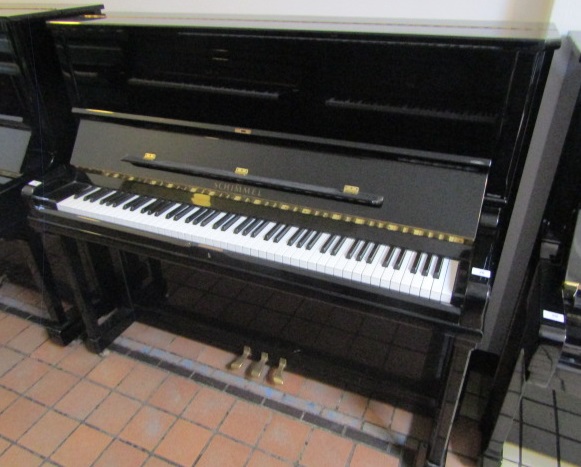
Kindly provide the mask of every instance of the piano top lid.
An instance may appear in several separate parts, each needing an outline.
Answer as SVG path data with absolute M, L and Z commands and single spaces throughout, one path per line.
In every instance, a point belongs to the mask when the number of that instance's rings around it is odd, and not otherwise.
M 424 37 L 456 37 L 492 40 L 521 40 L 548 43 L 558 47 L 560 43 L 560 35 L 552 23 L 466 21 L 401 19 L 359 18 L 331 17 L 231 15 L 138 13 L 126 12 L 116 12 L 97 18 L 73 18 L 61 21 L 53 21 L 59 23 L 74 22 L 89 25 L 94 24 L 91 20 L 98 19 L 98 24 L 115 25 L 175 27 L 194 27 L 207 29 L 256 30 L 273 30 L 277 31 L 357 34 L 376 34 L 381 36 L 400 35 Z
M 44 4 L 22 3 L 8 3 L 0 5 L 0 20 L 6 20 L 11 21 L 16 20 L 20 20 L 24 18 L 47 19 L 64 14 L 69 15 L 77 15 L 86 13 L 89 8 L 97 10 L 103 8 L 103 4 Z

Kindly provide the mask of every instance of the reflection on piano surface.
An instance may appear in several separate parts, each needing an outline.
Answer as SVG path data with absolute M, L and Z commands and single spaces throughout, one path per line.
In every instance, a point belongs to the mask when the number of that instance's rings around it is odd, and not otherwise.
M 22 187 L 33 178 L 42 178 L 50 169 L 67 162 L 71 155 L 75 132 L 75 124 L 53 41 L 45 23 L 48 19 L 100 13 L 102 6 L 58 5 L 39 5 L 2 3 L 0 7 L 0 209 L 2 221 L 0 227 L 0 238 L 19 241 L 33 274 L 43 293 L 43 298 L 46 302 L 48 330 L 54 340 L 61 342 L 69 341 L 76 336 L 82 327 L 77 319 L 75 324 L 65 313 L 61 305 L 38 237 L 28 230 L 26 219 L 26 205 L 22 202 L 21 193 Z
M 101 352 L 134 317 L 239 351 L 247 345 L 288 361 L 289 367 L 430 415 L 435 420 L 430 445 L 421 450 L 429 464 L 442 464 L 470 353 L 480 340 L 484 311 L 552 55 L 560 40 L 547 26 L 409 24 L 396 22 L 325 20 L 302 18 L 231 18 L 121 15 L 50 22 L 79 128 L 69 171 L 64 169 L 40 185 L 24 190 L 31 203 L 30 225 L 59 237 L 67 254 L 91 349 Z M 171 265 L 190 268 L 196 278 L 191 287 L 166 296 L 164 275 Z
M 501 460 L 503 444 L 507 439 L 527 386 L 536 386 L 576 396 L 581 396 L 581 305 L 580 301 L 581 265 L 581 163 L 580 157 L 581 143 L 581 32 L 571 32 L 567 38 L 567 51 L 563 83 L 559 97 L 556 129 L 549 136 L 562 143 L 555 159 L 556 170 L 544 211 L 536 247 L 528 268 L 528 279 L 519 299 L 514 321 L 496 373 L 492 393 L 483 426 L 485 438 L 485 457 L 496 461 Z M 569 457 L 564 446 L 557 455 L 560 461 L 578 463 L 578 459 Z M 560 436 L 571 436 L 570 432 Z

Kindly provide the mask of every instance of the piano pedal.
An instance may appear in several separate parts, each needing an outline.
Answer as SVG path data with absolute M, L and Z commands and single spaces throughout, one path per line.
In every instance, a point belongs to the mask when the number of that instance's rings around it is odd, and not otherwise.
M 263 373 L 266 364 L 268 360 L 268 353 L 262 351 L 260 360 L 251 364 L 249 368 L 249 374 L 251 378 L 257 379 L 261 377 Z
M 285 358 L 280 358 L 279 361 L 278 367 L 273 370 L 271 374 L 271 378 L 270 379 L 273 384 L 278 385 L 283 385 L 284 383 L 284 379 L 283 372 L 287 364 L 287 362 Z
M 230 363 L 229 362 L 228 368 L 231 370 L 237 370 L 241 368 L 246 360 L 251 356 L 251 348 L 248 346 L 244 346 L 242 354 Z

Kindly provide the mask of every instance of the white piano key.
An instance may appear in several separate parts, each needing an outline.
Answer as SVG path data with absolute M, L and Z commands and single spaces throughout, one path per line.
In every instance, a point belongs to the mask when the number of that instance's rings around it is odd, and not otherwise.
M 434 280 L 434 274 L 438 258 L 437 256 L 432 256 L 431 261 L 427 275 L 423 277 L 423 279 L 420 291 L 420 297 L 428 298 L 429 300 L 432 287 Z
M 441 269 L 439 277 L 434 279 L 431 290 L 430 295 L 430 300 L 440 301 L 445 282 L 445 278 L 450 261 L 449 259 L 443 259 L 442 262 Z
M 413 277 L 411 284 L 409 294 L 416 296 L 420 296 L 421 290 L 421 286 L 423 282 L 424 276 L 422 276 L 422 271 L 424 267 L 429 255 L 426 253 L 421 253 L 420 260 L 417 270 Z
M 454 260 L 450 260 L 449 266 L 444 279 L 444 283 L 441 296 L 440 301 L 444 303 L 450 303 L 452 299 L 453 291 L 458 268 L 458 261 Z
M 399 291 L 400 287 L 402 281 L 408 264 L 414 255 L 416 253 L 410 250 L 406 250 L 400 268 L 395 270 L 391 278 L 389 288 L 392 290 Z

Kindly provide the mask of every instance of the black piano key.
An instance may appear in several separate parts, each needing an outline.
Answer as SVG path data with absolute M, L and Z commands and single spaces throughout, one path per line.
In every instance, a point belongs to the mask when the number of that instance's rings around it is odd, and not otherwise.
M 303 228 L 299 228 L 291 237 L 287 242 L 288 245 L 291 246 L 302 236 L 307 229 Z
M 96 192 L 88 195 L 83 199 L 93 203 L 106 196 L 113 191 L 111 189 L 101 188 Z
M 192 211 L 196 209 L 200 209 L 195 206 L 191 205 L 187 205 L 184 209 L 180 211 L 173 216 L 173 220 L 176 221 L 180 220 L 182 218 L 187 215 Z
M 96 188 L 95 186 L 91 185 L 84 188 L 73 196 L 76 199 L 83 197 Z
M 358 250 L 361 245 L 363 242 L 363 240 L 354 240 L 354 241 L 351 246 L 347 253 L 346 258 L 348 259 L 352 259 L 352 258 Z
M 388 250 L 382 263 L 382 267 L 387 268 L 391 262 L 395 253 L 396 249 L 397 248 L 388 246 Z
M 264 228 L 268 225 L 268 221 L 264 220 L 261 220 L 261 221 L 254 229 L 251 234 L 252 239 L 253 238 L 257 237 Z
M 140 197 L 133 201 L 123 206 L 125 210 L 126 206 L 130 211 L 134 211 L 138 209 L 142 206 L 148 203 L 152 202 L 152 198 L 147 197 L 143 196 L 140 196 Z
M 321 249 L 321 253 L 324 254 L 325 254 L 339 236 L 335 234 L 332 234 L 323 245 Z
M 270 240 L 273 236 L 277 234 L 278 231 L 284 227 L 284 224 L 278 223 L 274 225 L 265 236 L 264 239 L 266 241 Z
M 443 257 L 437 257 L 437 260 L 434 273 L 434 279 L 439 279 L 441 273 L 443 261 Z
M 380 246 L 379 244 L 375 243 L 371 249 L 367 258 L 366 261 L 369 264 L 371 264 L 374 260 L 376 256 Z
M 192 222 L 195 218 L 201 215 L 203 215 L 209 210 L 206 208 L 198 208 L 188 216 L 184 221 L 186 223 Z
M 144 206 L 141 210 L 142 213 L 147 213 L 145 214 L 150 215 L 165 201 L 157 199 L 151 203 L 146 206 Z
M 255 221 L 255 218 L 251 217 L 249 217 L 246 219 L 237 226 L 236 227 L 234 230 L 234 234 L 237 234 L 241 232 L 248 226 Z
M 207 216 L 214 212 L 214 210 L 208 208 L 204 208 L 200 213 L 195 214 L 193 219 L 191 221 L 193 225 L 197 225 Z
M 99 200 L 99 204 L 104 205 L 110 205 L 112 201 L 113 201 L 118 197 L 122 195 L 122 193 L 116 192 L 112 192 L 112 193 L 104 197 Z
M 428 275 L 430 266 L 432 261 L 433 255 L 431 254 L 429 254 L 423 267 L 421 273 L 421 275 L 425 277 Z
M 243 237 L 244 236 L 247 236 L 261 221 L 260 219 L 254 218 L 252 222 L 248 225 L 246 226 L 242 232 Z
M 407 250 L 406 250 L 402 248 L 396 260 L 394 265 L 394 269 L 397 270 L 401 269 L 402 264 Z
M 240 219 L 241 215 L 235 214 L 234 214 L 232 218 L 231 218 L 226 222 L 222 225 L 221 229 L 222 231 L 226 231 L 234 224 Z
M 412 263 L 410 272 L 415 275 L 418 271 L 419 265 L 420 265 L 420 261 L 422 256 L 422 252 L 417 252 L 415 257 Z
M 288 232 L 291 228 L 291 226 L 290 225 L 286 225 L 278 232 L 274 238 L 274 243 L 278 243 Z
M 117 207 L 124 203 L 133 197 L 134 197 L 134 194 L 130 193 L 124 193 L 123 196 L 121 196 L 111 203 L 112 208 L 113 207 Z
M 346 240 L 346 237 L 343 236 L 342 238 L 341 236 L 333 248 L 331 252 L 332 257 L 333 256 L 336 256 L 338 253 L 341 247 L 342 247 Z
M 236 215 L 232 213 L 224 213 L 224 216 L 223 216 L 216 221 L 212 226 L 213 229 L 217 229 L 219 228 L 226 222 L 230 219 Z
M 167 218 L 165 219 L 169 219 L 173 217 L 183 210 L 188 206 L 184 204 L 179 204 L 173 209 L 168 212 L 165 217 Z
M 221 211 L 216 211 L 218 210 L 214 211 L 208 215 L 206 215 L 200 223 L 200 224 L 202 227 L 206 226 L 222 213 Z
M 373 243 L 374 242 L 365 242 L 365 243 L 361 248 L 357 256 L 356 260 L 358 261 L 362 261 L 365 257 L 370 248 L 372 247 Z
M 297 248 L 302 248 L 307 242 L 310 237 L 314 232 L 315 231 L 309 230 L 307 228 L 307 231 L 303 233 L 303 235 L 298 239 L 297 244 L 296 243 Z
M 166 201 L 165 203 L 161 205 L 158 209 L 155 210 L 154 215 L 154 216 L 158 217 L 162 214 L 169 210 L 175 203 L 172 201 Z
M 311 250 L 320 238 L 322 236 L 323 232 L 319 231 L 313 236 L 311 238 L 308 243 L 306 248 L 307 250 Z

